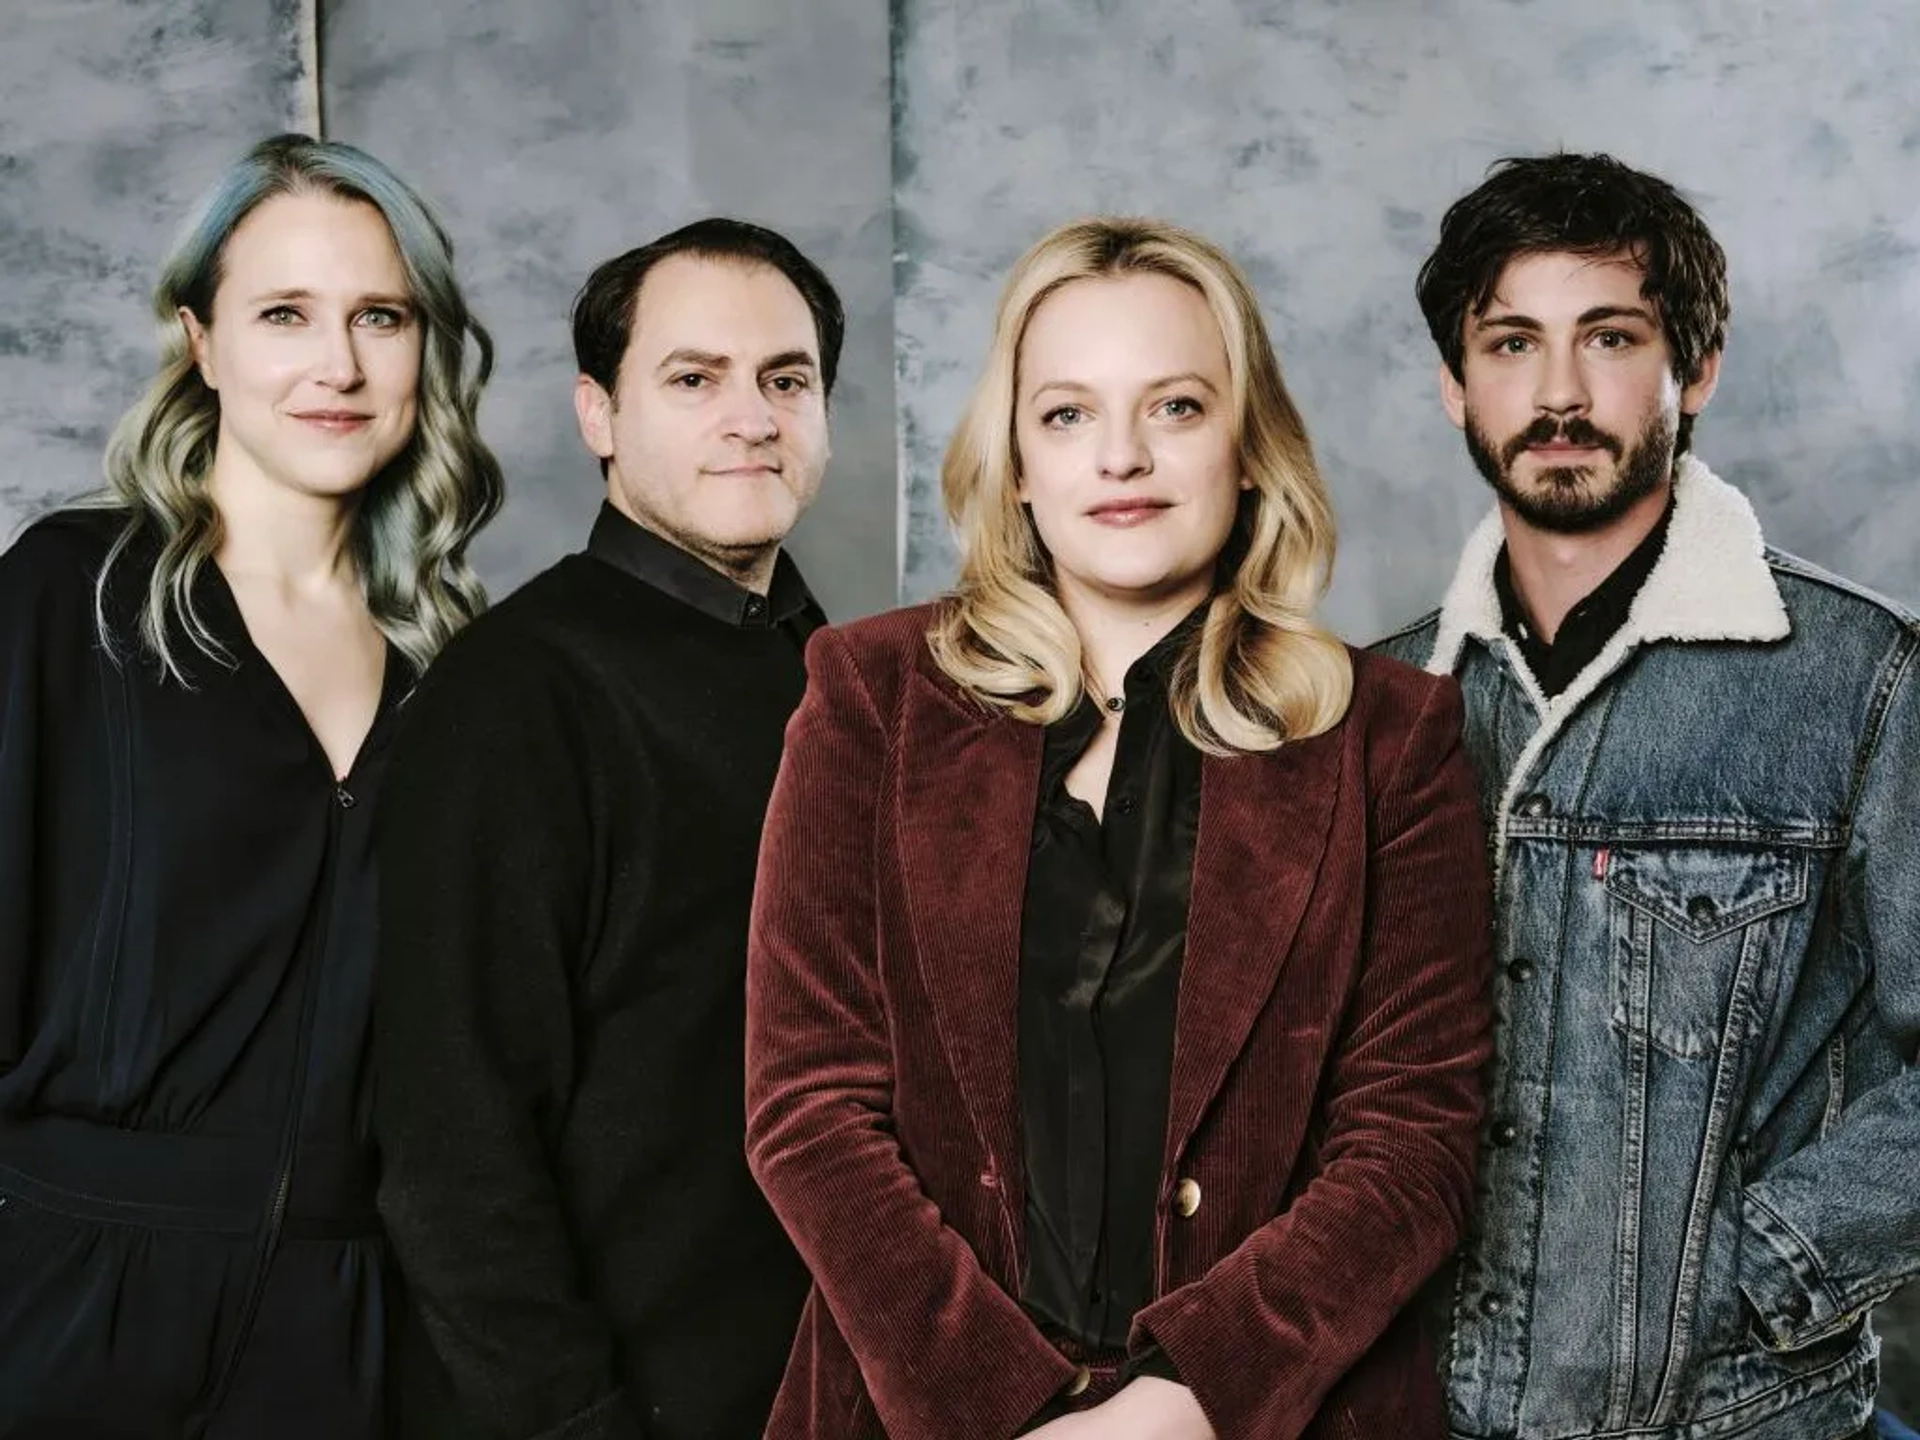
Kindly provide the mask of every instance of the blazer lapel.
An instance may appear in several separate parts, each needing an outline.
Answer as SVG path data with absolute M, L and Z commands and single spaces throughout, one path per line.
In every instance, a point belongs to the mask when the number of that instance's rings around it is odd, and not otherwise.
M 921 669 L 915 671 L 905 708 L 902 739 L 900 849 L 916 955 L 936 1019 L 940 1039 L 984 1146 L 1011 1181 L 1021 1175 L 1017 1034 L 1021 920 L 1044 736 L 1041 728 L 976 706 Z
M 1342 749 L 1336 731 L 1292 744 L 1268 755 L 1205 759 L 1186 945 L 1180 981 L 1169 1105 L 1166 1162 L 1169 1172 L 1219 1089 L 1275 988 L 1320 873 L 1340 781 Z

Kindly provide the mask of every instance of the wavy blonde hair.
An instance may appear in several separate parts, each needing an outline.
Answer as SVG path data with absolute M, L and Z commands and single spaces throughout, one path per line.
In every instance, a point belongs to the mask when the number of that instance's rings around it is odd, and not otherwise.
M 1213 244 L 1179 227 L 1153 220 L 1099 217 L 1068 224 L 1046 235 L 1016 263 L 1001 298 L 987 364 L 948 448 L 942 470 L 943 497 L 961 549 L 960 576 L 927 634 L 940 669 L 980 701 L 1030 723 L 1051 724 L 1070 713 L 1087 687 L 1081 641 L 1055 592 L 1051 561 L 1016 490 L 1020 469 L 1013 424 L 1021 342 L 1034 313 L 1052 293 L 1073 281 L 1138 274 L 1166 275 L 1192 286 L 1206 300 L 1224 339 L 1231 380 L 1235 440 L 1247 489 L 1216 565 L 1216 588 L 1202 623 L 1173 670 L 1170 692 L 1175 723 L 1192 744 L 1210 754 L 1259 753 L 1328 730 L 1344 716 L 1352 694 L 1349 652 L 1312 617 L 1329 581 L 1335 549 L 1334 517 L 1301 419 L 1288 393 L 1253 291 L 1232 261 Z
M 416 429 L 405 448 L 364 488 L 349 541 L 370 614 L 379 630 L 419 669 L 485 604 L 485 592 L 465 559 L 468 543 L 500 506 L 503 485 L 499 465 L 478 432 L 475 412 L 492 364 L 491 339 L 467 308 L 455 275 L 451 241 L 426 203 L 382 163 L 354 147 L 288 133 L 259 142 L 212 187 L 187 221 L 162 268 L 152 304 L 163 334 L 160 373 L 113 430 L 105 455 L 106 488 L 80 504 L 125 511 L 126 518 L 99 577 L 95 600 L 96 624 L 104 646 L 118 653 L 107 619 L 106 595 L 113 568 L 136 539 L 149 536 L 159 552 L 139 609 L 138 638 L 169 676 L 190 684 L 177 648 L 180 638 L 222 664 L 232 659 L 195 609 L 192 588 L 221 542 L 221 518 L 206 488 L 219 432 L 219 398 L 201 379 L 178 311 L 210 321 L 226 244 L 239 224 L 260 204 L 278 195 L 319 192 L 374 206 L 390 228 L 423 329 Z

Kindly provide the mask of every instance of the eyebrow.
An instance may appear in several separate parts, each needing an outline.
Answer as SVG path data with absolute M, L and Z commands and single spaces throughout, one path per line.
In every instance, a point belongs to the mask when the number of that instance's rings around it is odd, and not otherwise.
M 1161 377 L 1150 382 L 1143 388 L 1149 392 L 1181 385 L 1192 385 L 1205 389 L 1211 394 L 1218 395 L 1218 388 L 1204 376 L 1197 372 L 1187 371 Z M 1034 387 L 1029 396 L 1030 401 L 1049 391 L 1061 391 L 1071 393 L 1092 394 L 1092 387 L 1076 381 L 1056 380 L 1042 383 Z
M 689 364 L 720 371 L 731 370 L 733 362 L 730 356 L 689 347 L 682 347 L 669 352 L 656 367 L 656 373 L 676 366 Z M 817 362 L 810 351 L 797 349 L 777 353 L 760 361 L 756 368 L 756 373 L 793 368 L 817 369 Z
M 267 292 L 253 297 L 248 303 L 254 305 L 275 301 L 308 300 L 316 298 L 316 293 L 310 289 L 297 287 Z M 413 302 L 409 296 L 376 292 L 362 295 L 354 302 L 361 305 L 376 304 L 409 309 Z
M 1585 326 L 1609 320 L 1634 319 L 1652 325 L 1658 325 L 1655 316 L 1644 307 L 1610 305 L 1594 306 L 1582 313 L 1575 322 L 1577 326 Z M 1521 314 L 1484 315 L 1475 321 L 1475 330 L 1502 329 L 1532 332 L 1540 332 L 1546 328 L 1540 320 Z

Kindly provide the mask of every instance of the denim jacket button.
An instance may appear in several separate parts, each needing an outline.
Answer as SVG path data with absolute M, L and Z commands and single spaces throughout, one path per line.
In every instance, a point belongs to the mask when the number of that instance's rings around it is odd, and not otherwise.
M 1531 980 L 1535 974 L 1535 967 L 1531 961 L 1523 958 L 1512 960 L 1508 967 L 1508 972 L 1511 979 L 1518 983 L 1525 983 Z
M 1812 1308 L 1810 1300 L 1803 1294 L 1793 1294 L 1784 1301 L 1782 1307 L 1783 1313 L 1790 1323 L 1797 1325 L 1805 1322 L 1811 1314 Z
M 1535 819 L 1545 818 L 1552 813 L 1552 801 L 1544 794 L 1534 793 L 1528 795 L 1521 800 L 1518 807 L 1519 813 L 1526 818 Z
M 1492 1130 L 1491 1137 L 1495 1145 L 1504 1148 L 1513 1145 L 1519 1136 L 1518 1127 L 1511 1122 L 1500 1122 Z
M 1709 897 L 1703 895 L 1694 897 L 1687 903 L 1687 917 L 1696 924 L 1710 924 L 1717 916 L 1717 908 L 1713 900 Z
M 1482 1314 L 1488 1318 L 1498 1318 L 1504 1311 L 1504 1302 L 1501 1296 L 1495 1295 L 1486 1295 L 1481 1301 L 1479 1307 Z

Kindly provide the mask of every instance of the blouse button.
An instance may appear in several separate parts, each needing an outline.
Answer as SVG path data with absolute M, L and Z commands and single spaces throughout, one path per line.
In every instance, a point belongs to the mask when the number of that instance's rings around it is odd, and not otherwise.
M 1078 1365 L 1073 1378 L 1064 1392 L 1066 1396 L 1070 1398 L 1077 1397 L 1086 1392 L 1091 1383 L 1091 1371 L 1086 1365 Z
M 1196 1214 L 1201 1205 L 1202 1193 L 1200 1185 L 1193 1178 L 1183 1178 L 1176 1186 L 1173 1197 L 1175 1210 L 1183 1218 L 1190 1218 Z

